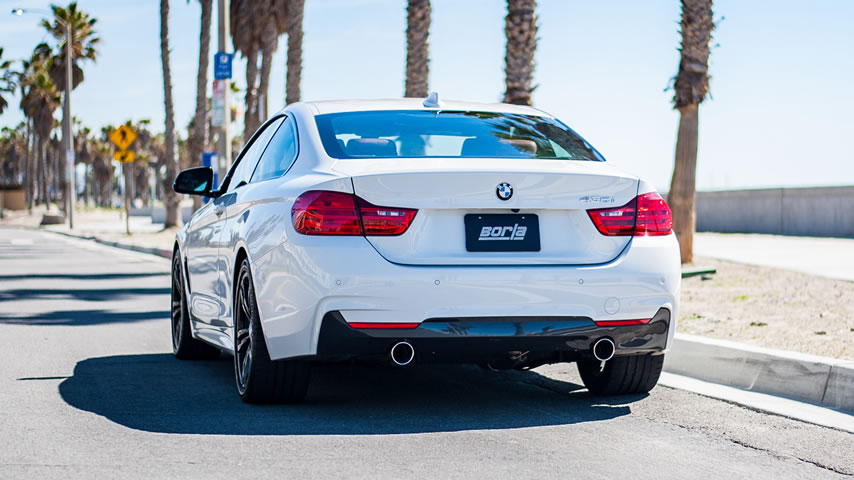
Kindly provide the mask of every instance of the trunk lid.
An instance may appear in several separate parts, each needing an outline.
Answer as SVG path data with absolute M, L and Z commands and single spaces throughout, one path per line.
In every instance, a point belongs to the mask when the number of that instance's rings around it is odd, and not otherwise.
M 638 178 L 624 174 L 603 162 L 540 160 L 395 158 L 387 159 L 342 160 L 335 163 L 335 171 L 351 177 L 355 194 L 376 206 L 418 208 L 415 218 L 405 234 L 391 237 L 367 236 L 368 240 L 383 257 L 392 262 L 407 265 L 586 265 L 604 263 L 616 258 L 632 237 L 610 237 L 600 234 L 587 214 L 588 209 L 622 206 L 637 196 Z M 539 250 L 507 251 L 531 242 L 537 228 L 539 232 Z M 504 201 L 497 193 L 502 183 L 512 187 L 512 196 Z M 491 231 L 505 240 L 523 241 L 483 242 Z M 493 251 L 469 251 L 475 248 Z M 518 225 L 527 225 L 527 232 Z M 526 238 L 517 238 L 520 231 Z

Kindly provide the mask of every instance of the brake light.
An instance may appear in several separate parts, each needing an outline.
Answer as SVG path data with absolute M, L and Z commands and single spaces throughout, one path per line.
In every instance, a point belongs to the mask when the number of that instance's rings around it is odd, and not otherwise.
M 308 235 L 370 235 L 393 236 L 400 235 L 406 231 L 417 213 L 416 209 L 375 206 L 349 193 L 326 191 L 308 191 L 298 197 L 292 209 L 292 219 L 296 232 Z
M 634 234 L 636 236 L 653 236 L 666 235 L 672 233 L 672 213 L 669 207 L 665 201 L 658 193 L 652 192 L 638 196 L 638 202 L 636 228 Z
M 418 211 L 414 209 L 383 207 L 375 206 L 360 198 L 357 200 L 359 205 L 362 225 L 364 229 L 365 235 L 395 236 L 403 234 L 408 228 Z
M 292 209 L 292 218 L 294 226 L 297 232 L 308 235 L 362 235 L 362 230 L 355 204 L 355 197 L 351 194 L 327 191 L 308 191 L 297 198 Z
M 652 192 L 637 196 L 624 206 L 613 208 L 587 210 L 588 214 L 600 233 L 607 236 L 651 236 L 666 235 L 672 233 L 672 213 L 665 201 L 658 193 Z

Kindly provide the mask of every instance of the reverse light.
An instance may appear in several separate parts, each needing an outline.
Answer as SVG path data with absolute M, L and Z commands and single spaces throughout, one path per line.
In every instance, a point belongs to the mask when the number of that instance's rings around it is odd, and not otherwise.
M 292 209 L 292 219 L 296 232 L 308 235 L 349 235 L 394 236 L 403 234 L 408 228 L 417 213 L 416 209 L 376 206 L 350 193 L 327 191 L 308 191 L 298 197 Z
M 587 210 L 587 212 L 597 229 L 602 234 L 608 236 L 652 236 L 667 235 L 672 232 L 672 212 L 664 200 L 658 193 L 650 192 L 636 197 L 626 204 L 620 207 Z

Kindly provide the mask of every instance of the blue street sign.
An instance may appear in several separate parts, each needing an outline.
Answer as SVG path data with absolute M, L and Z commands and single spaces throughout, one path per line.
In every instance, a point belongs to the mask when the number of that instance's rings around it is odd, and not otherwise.
M 232 75 L 232 64 L 233 54 L 221 52 L 217 52 L 214 56 L 214 77 L 216 80 L 231 79 Z

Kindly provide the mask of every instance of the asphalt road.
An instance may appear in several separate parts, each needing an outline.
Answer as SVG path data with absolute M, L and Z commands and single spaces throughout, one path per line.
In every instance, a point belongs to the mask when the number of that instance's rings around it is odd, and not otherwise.
M 759 412 L 682 391 L 659 387 L 645 397 L 595 399 L 583 389 L 572 365 L 550 366 L 527 372 L 497 373 L 473 367 L 418 367 L 408 368 L 335 366 L 316 368 L 306 405 L 254 407 L 240 403 L 233 384 L 231 359 L 182 363 L 169 353 L 169 261 L 36 231 L 0 229 L 0 478 L 127 478 L 189 477 L 222 478 L 378 478 L 720 478 L 818 479 L 854 477 L 854 435 Z

